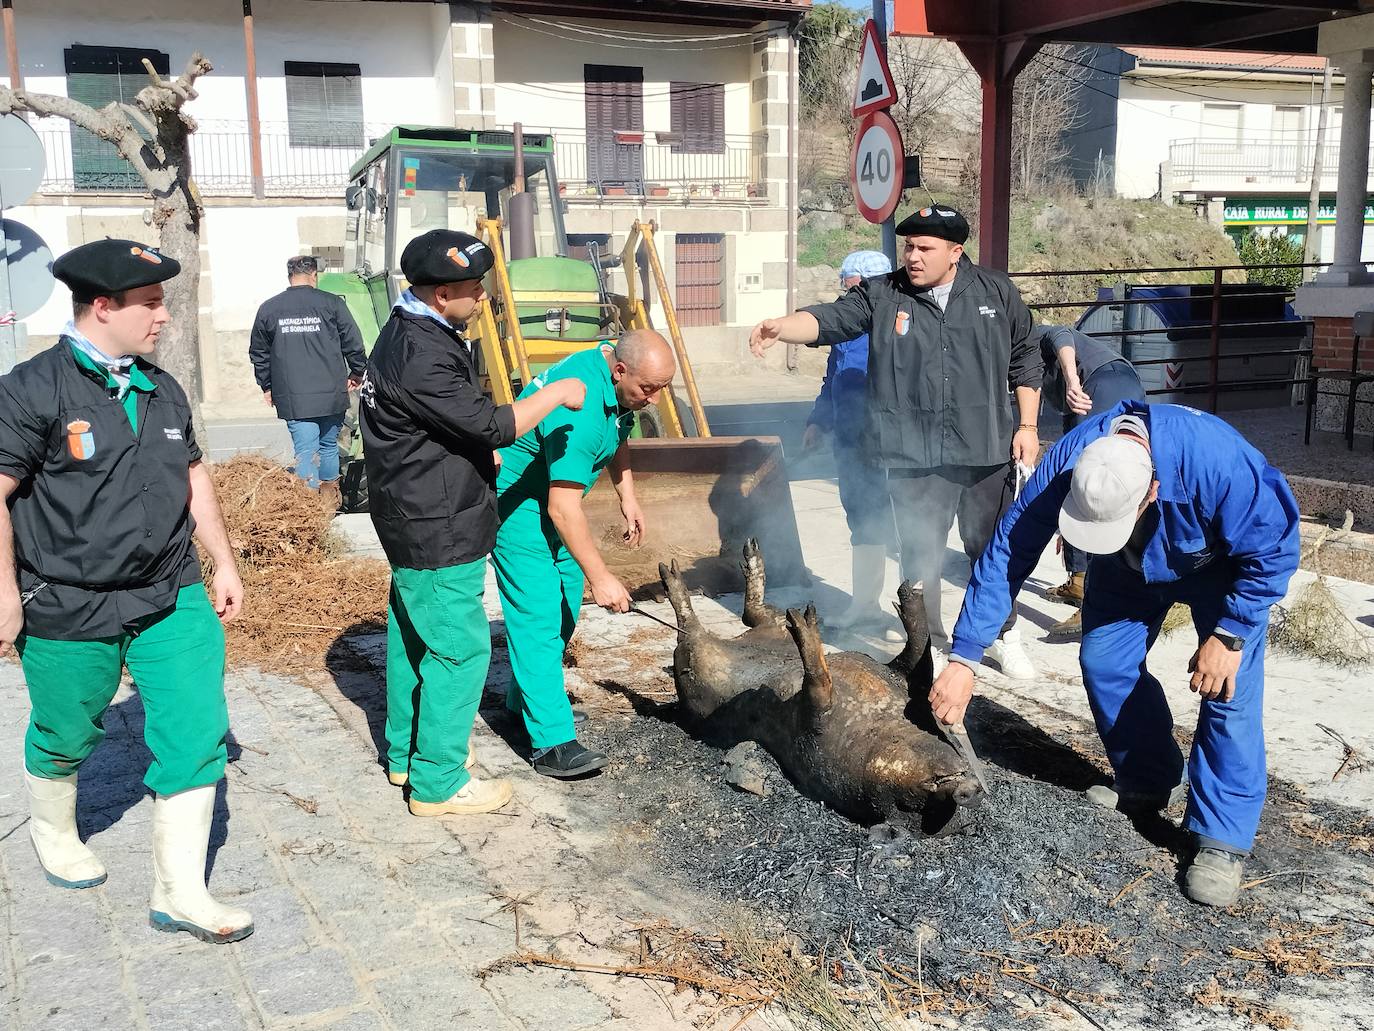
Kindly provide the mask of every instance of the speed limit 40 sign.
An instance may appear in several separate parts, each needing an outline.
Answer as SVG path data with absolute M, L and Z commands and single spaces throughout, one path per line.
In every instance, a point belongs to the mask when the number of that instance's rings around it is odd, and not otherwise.
M 895 211 L 901 195 L 904 173 L 904 153 L 899 130 L 892 118 L 884 110 L 867 114 L 860 123 L 856 132 L 851 165 L 851 185 L 857 209 L 870 223 L 882 223 Z

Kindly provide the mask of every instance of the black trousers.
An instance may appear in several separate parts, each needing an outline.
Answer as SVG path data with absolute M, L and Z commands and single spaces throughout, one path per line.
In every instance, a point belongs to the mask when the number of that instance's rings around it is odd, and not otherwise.
M 948 534 L 957 516 L 963 546 L 970 563 L 976 562 L 986 547 L 1002 514 L 1011 503 L 1014 487 L 1014 467 L 1009 463 L 990 467 L 946 466 L 927 470 L 888 469 L 888 485 L 896 521 L 904 579 L 920 582 L 933 646 L 948 651 L 949 638 L 941 617 L 941 572 Z M 1015 624 L 1014 610 L 1003 630 Z

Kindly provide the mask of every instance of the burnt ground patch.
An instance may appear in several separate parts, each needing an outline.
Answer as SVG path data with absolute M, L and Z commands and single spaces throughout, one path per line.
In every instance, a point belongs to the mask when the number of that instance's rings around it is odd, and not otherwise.
M 1365 813 L 1307 799 L 1300 789 L 1275 779 L 1240 903 L 1224 911 L 1197 906 L 1181 895 L 1177 859 L 1187 851 L 1179 807 L 1158 818 L 1136 821 L 1085 802 L 1083 788 L 1108 778 L 1092 726 L 1067 724 L 1060 712 L 1040 730 L 1038 713 L 1015 713 L 982 699 L 968 721 L 991 776 L 992 792 L 955 833 L 937 840 L 857 825 L 797 793 L 767 756 L 769 795 L 743 794 L 724 782 L 721 751 L 693 739 L 677 722 L 662 646 L 591 653 L 579 665 L 578 701 L 595 713 L 588 740 L 613 755 L 598 792 L 610 830 L 607 847 L 636 855 L 639 866 L 727 907 L 744 907 L 770 932 L 794 934 L 812 955 L 825 955 L 837 982 L 875 977 L 900 1009 L 977 1016 L 982 1027 L 1018 1026 L 1039 1005 L 1067 1002 L 1099 1027 L 1190 1018 L 1208 1027 L 1230 1018 L 1242 1025 L 1294 1026 L 1295 1011 L 1324 1026 L 1323 1005 L 1347 1027 L 1374 1027 L 1373 1006 L 1353 1013 L 1347 1000 L 1368 995 L 1362 984 L 1374 959 L 1374 823 Z

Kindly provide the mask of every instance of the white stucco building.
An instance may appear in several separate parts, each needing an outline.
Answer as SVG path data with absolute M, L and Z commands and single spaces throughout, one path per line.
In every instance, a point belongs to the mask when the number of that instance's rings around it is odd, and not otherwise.
M 805 0 L 677 0 L 625 6 L 607 2 L 434 3 L 417 0 L 259 0 L 241 5 L 174 4 L 165 0 L 128 0 L 115 8 L 85 0 L 14 0 L 11 81 L 31 90 L 72 96 L 97 105 L 132 97 L 146 80 L 142 59 L 175 76 L 197 50 L 216 66 L 187 110 L 200 124 L 194 139 L 194 176 L 205 200 L 202 299 L 203 393 L 214 415 L 262 410 L 246 359 L 248 329 L 259 302 L 285 286 L 284 260 L 295 253 L 315 253 L 336 269 L 344 259 L 346 172 L 373 139 L 395 124 L 507 130 L 514 123 L 554 135 L 566 230 L 574 247 L 593 242 L 617 251 L 635 218 L 658 222 L 660 253 L 697 363 L 734 364 L 746 351 L 742 327 L 789 306 L 795 205 L 789 163 L 797 97 L 793 28 L 807 7 Z M 59 120 L 34 120 L 48 159 L 41 191 L 12 215 L 37 230 L 55 253 L 105 234 L 149 238 L 142 184 L 109 148 Z M 60 285 L 44 308 L 26 321 L 29 349 L 49 343 L 70 313 Z M 249 80 L 248 24 L 257 75 Z

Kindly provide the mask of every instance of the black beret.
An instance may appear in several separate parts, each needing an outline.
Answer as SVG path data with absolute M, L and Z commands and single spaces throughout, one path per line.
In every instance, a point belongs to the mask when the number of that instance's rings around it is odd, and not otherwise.
M 400 261 L 402 273 L 412 285 L 434 285 L 478 279 L 482 278 L 495 262 L 493 252 L 485 243 L 470 234 L 448 230 L 434 229 L 414 238 L 404 248 Z
M 955 209 L 937 204 L 913 213 L 901 221 L 896 227 L 895 233 L 900 236 L 927 236 L 939 238 L 958 244 L 966 242 L 970 234 L 969 226 L 964 216 Z
M 182 267 L 175 259 L 162 255 L 150 246 L 129 240 L 117 239 L 104 239 L 79 246 L 65 253 L 54 262 L 52 269 L 54 277 L 70 288 L 74 301 L 87 304 L 96 297 L 109 297 L 124 291 L 167 281 L 180 273 Z

